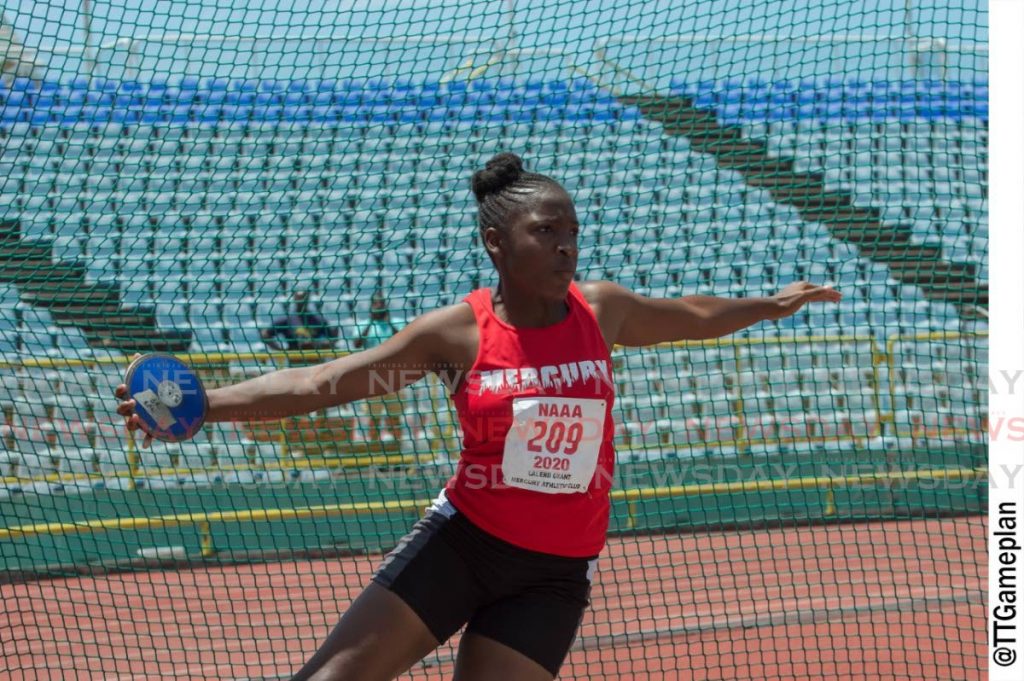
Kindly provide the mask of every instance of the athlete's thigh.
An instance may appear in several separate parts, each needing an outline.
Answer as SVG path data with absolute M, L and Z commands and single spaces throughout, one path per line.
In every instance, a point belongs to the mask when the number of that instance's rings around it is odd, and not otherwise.
M 353 603 L 323 644 L 292 681 L 390 681 L 435 649 L 439 644 L 429 629 L 415 612 L 399 597 L 376 583 L 371 583 Z
M 357 679 L 361 680 L 390 679 L 408 668 L 460 629 L 470 618 L 478 606 L 480 595 L 471 565 L 465 560 L 464 553 L 471 552 L 448 527 L 454 510 L 446 503 L 430 510 L 384 559 L 374 575 L 372 584 L 354 603 L 325 643 L 296 679 Z
M 554 678 L 553 674 L 538 663 L 525 655 L 499 642 L 468 630 L 462 637 L 457 656 L 453 681 L 550 681 Z
M 514 670 L 516 674 L 501 677 L 512 679 L 552 678 L 557 676 L 576 636 L 586 608 L 589 604 L 589 582 L 581 576 L 578 580 L 568 579 L 549 588 L 532 590 L 512 595 L 481 607 L 467 624 L 465 639 L 472 635 L 466 657 L 466 679 L 489 678 L 474 675 L 483 669 L 488 657 L 478 654 L 477 649 L 485 645 L 476 643 L 478 638 L 500 645 L 500 649 L 488 644 L 487 649 L 499 653 L 506 649 L 516 655 L 502 654 L 500 662 L 490 666 L 497 674 L 504 668 Z M 546 671 L 546 676 L 531 675 L 528 670 L 537 668 Z M 527 666 L 519 657 L 531 663 Z

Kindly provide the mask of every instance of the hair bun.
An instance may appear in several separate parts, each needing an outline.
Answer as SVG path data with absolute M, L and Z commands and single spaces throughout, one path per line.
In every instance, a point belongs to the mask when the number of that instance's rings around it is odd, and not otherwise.
M 513 153 L 506 152 L 495 155 L 486 163 L 485 168 L 474 173 L 472 180 L 472 190 L 478 202 L 483 200 L 486 195 L 497 192 L 512 184 L 518 180 L 524 172 L 523 161 L 519 156 Z

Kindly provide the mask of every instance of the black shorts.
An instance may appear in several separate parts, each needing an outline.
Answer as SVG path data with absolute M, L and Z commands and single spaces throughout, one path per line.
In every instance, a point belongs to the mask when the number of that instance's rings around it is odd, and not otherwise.
M 499 642 L 529 657 L 556 676 L 575 637 L 585 609 L 589 605 L 590 579 L 596 559 L 562 557 L 522 549 L 492 536 L 472 524 L 447 501 L 440 500 L 387 557 L 373 577 L 373 581 L 395 593 L 417 613 L 439 642 L 444 642 L 462 627 Z

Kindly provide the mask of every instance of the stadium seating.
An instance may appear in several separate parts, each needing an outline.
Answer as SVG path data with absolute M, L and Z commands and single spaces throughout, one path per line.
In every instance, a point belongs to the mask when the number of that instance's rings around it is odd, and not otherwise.
M 115 279 L 130 303 L 154 305 L 160 326 L 193 326 L 196 350 L 257 351 L 260 331 L 298 285 L 315 285 L 324 311 L 351 338 L 375 287 L 382 285 L 401 318 L 453 301 L 493 278 L 476 241 L 469 176 L 489 155 L 508 148 L 522 154 L 533 168 L 561 179 L 574 196 L 583 226 L 582 278 L 611 277 L 648 295 L 762 295 L 800 277 L 832 282 L 848 294 L 839 311 L 813 311 L 758 329 L 758 335 L 805 333 L 867 334 L 877 338 L 908 331 L 956 331 L 963 328 L 957 308 L 930 300 L 848 245 L 714 160 L 584 81 L 526 84 L 503 81 L 443 85 L 349 81 L 264 82 L 184 79 L 174 83 L 15 83 L 0 95 L 0 201 L 29 238 L 50 239 L 54 258 L 82 261 L 92 279 Z M 765 83 L 674 83 L 674 90 L 797 163 L 797 170 L 822 172 L 828 188 L 850 191 L 858 205 L 878 207 L 887 221 L 912 224 L 915 238 L 940 241 L 946 258 L 974 262 L 987 280 L 987 83 Z M 625 438 L 651 447 L 708 446 L 735 438 L 740 416 L 747 430 L 777 439 L 782 430 L 808 437 L 846 436 L 892 409 L 897 430 L 949 425 L 917 423 L 920 414 L 980 414 L 978 357 L 922 355 L 901 363 L 890 393 L 885 365 L 865 374 L 873 359 L 870 349 L 843 346 L 844 364 L 814 360 L 813 346 L 791 354 L 768 342 L 734 351 L 657 349 L 627 355 L 617 410 Z M 127 469 L 117 422 L 82 408 L 110 390 L 80 378 L 23 375 L 0 390 L 6 428 L 15 434 L 20 472 L 115 472 Z M 82 333 L 54 321 L 46 310 L 21 303 L 14 288 L 0 283 L 0 353 L 88 354 Z M 184 450 L 154 449 L 140 460 L 145 470 L 163 469 L 176 460 L 191 466 L 274 460 L 276 453 L 217 432 Z M 69 421 L 81 455 L 50 462 L 42 424 Z M 979 424 L 952 424 L 965 432 Z
M 849 122 L 822 120 L 802 121 L 780 121 L 750 128 L 749 132 L 766 136 L 774 153 L 796 159 L 798 170 L 824 173 L 828 189 L 852 191 L 858 205 L 878 207 L 888 222 L 912 224 L 915 236 L 922 240 L 937 239 L 942 242 L 948 257 L 977 264 L 982 279 L 987 279 L 987 130 L 984 120 L 976 118 L 902 121 L 896 120 Z M 934 146 L 937 139 L 944 140 L 941 149 Z

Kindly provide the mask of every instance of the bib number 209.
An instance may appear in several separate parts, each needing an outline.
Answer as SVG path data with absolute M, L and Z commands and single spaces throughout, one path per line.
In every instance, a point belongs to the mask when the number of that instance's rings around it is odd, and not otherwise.
M 559 453 L 567 455 L 575 454 L 578 450 L 583 434 L 584 426 L 579 422 L 574 422 L 567 426 L 561 421 L 550 422 L 546 421 L 535 421 L 533 425 L 537 434 L 528 441 L 527 448 L 532 452 L 540 452 L 545 451 L 550 454 Z
M 513 424 L 507 435 L 502 463 L 502 470 L 505 483 L 511 486 L 546 493 L 574 493 L 587 491 L 596 468 L 603 436 L 606 402 L 599 400 L 552 397 L 517 398 L 513 403 Z

